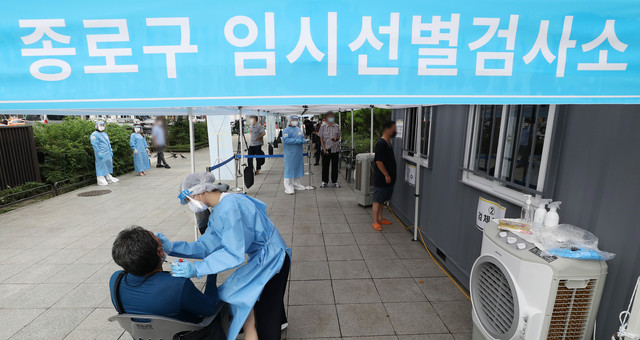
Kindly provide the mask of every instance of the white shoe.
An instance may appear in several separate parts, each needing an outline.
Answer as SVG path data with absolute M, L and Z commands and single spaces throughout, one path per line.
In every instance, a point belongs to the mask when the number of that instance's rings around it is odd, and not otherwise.
M 306 190 L 306 187 L 302 185 L 301 184 L 299 178 L 297 178 L 293 180 L 293 188 L 296 190 Z
M 292 195 L 296 192 L 293 191 L 289 191 L 285 190 L 285 194 L 290 195 Z
M 109 174 L 105 176 L 107 181 L 111 183 L 115 183 L 119 182 L 119 179 L 118 179 L 114 177 L 110 174 Z
M 97 176 L 97 184 L 100 186 L 107 186 L 108 184 L 108 182 L 105 176 Z

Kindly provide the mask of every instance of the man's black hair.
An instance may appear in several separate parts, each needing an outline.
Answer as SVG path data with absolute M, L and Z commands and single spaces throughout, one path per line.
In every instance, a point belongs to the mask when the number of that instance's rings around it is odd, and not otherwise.
M 330 115 L 334 115 L 335 117 L 335 113 L 333 111 L 329 111 L 325 113 L 325 117 L 329 116 Z
M 133 226 L 119 232 L 113 244 L 112 251 L 112 256 L 115 262 L 124 269 L 125 272 L 138 276 L 144 276 L 149 274 L 155 270 L 161 260 L 157 253 L 159 245 L 157 241 L 153 238 L 149 231 L 139 226 Z
M 391 120 L 387 121 L 386 120 L 383 124 L 383 131 L 396 125 L 396 122 Z

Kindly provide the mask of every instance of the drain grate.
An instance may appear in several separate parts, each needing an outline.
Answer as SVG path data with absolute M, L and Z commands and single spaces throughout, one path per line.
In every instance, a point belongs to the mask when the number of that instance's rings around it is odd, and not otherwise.
M 99 196 L 111 193 L 111 190 L 93 190 L 91 191 L 83 192 L 78 194 L 77 196 L 82 197 L 90 197 Z

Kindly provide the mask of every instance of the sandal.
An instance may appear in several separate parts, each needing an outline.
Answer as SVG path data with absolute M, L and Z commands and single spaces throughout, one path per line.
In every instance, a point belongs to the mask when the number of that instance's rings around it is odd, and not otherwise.
M 389 225 L 393 223 L 388 220 L 384 219 L 381 221 L 382 226 L 383 225 Z
M 373 229 L 375 229 L 377 231 L 381 231 L 383 230 L 382 226 L 378 223 L 373 224 L 371 225 Z

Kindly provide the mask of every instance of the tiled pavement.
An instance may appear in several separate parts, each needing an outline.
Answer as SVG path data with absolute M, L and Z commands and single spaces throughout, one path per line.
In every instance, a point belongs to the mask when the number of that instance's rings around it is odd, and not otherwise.
M 376 232 L 369 226 L 371 209 L 365 209 L 354 203 L 352 190 L 346 185 L 339 189 L 329 188 L 298 192 L 293 196 L 285 195 L 282 183 L 282 159 L 269 159 L 248 193 L 267 203 L 271 218 L 293 250 L 291 276 L 286 300 L 289 318 L 288 338 L 407 340 L 422 339 L 471 339 L 470 302 L 430 260 L 420 243 L 411 241 L 411 235 L 390 216 L 386 217 L 395 223 L 383 232 Z M 108 187 L 113 193 L 99 197 L 81 198 L 77 193 L 99 188 L 88 187 L 0 215 L 0 255 L 4 260 L 0 267 L 0 339 L 130 339 L 117 325 L 108 322 L 107 318 L 115 313 L 110 301 L 107 285 L 108 278 L 118 267 L 111 259 L 110 250 L 114 237 L 121 228 L 134 224 L 167 234 L 172 239 L 190 240 L 194 238 L 192 216 L 187 207 L 178 205 L 175 199 L 179 182 L 189 170 L 189 159 L 170 158 L 171 170 L 152 168 L 147 177 L 122 176 L 120 183 Z M 195 153 L 199 170 L 208 164 L 207 150 Z M 313 166 L 314 182 L 319 185 L 320 166 Z

